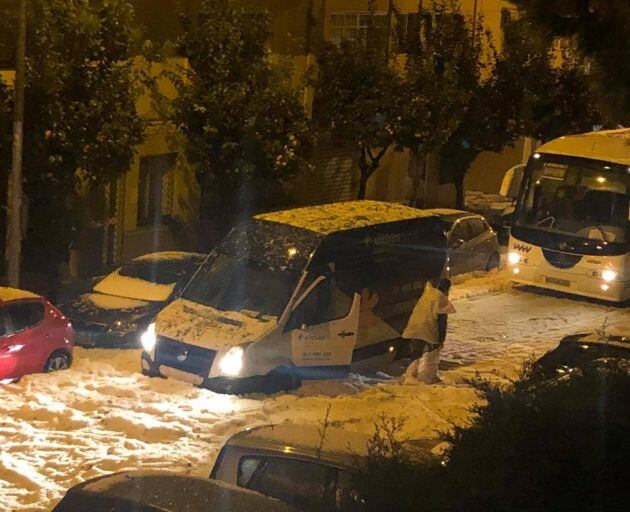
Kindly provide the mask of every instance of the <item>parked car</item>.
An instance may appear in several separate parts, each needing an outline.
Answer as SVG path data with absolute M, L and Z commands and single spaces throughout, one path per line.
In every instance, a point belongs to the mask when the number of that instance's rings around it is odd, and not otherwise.
M 327 428 L 323 437 L 319 428 L 306 425 L 286 423 L 279 425 L 271 425 L 250 429 L 237 433 L 228 440 L 220 452 L 211 473 L 210 478 L 256 491 L 278 499 L 306 511 L 361 510 L 361 502 L 353 488 L 353 475 L 366 457 L 369 438 L 362 434 L 332 427 Z M 405 448 L 410 455 L 418 458 L 429 456 L 431 450 L 439 441 L 427 439 L 420 439 L 405 443 Z
M 169 472 L 124 472 L 95 478 L 72 487 L 52 512 L 213 512 L 289 512 L 296 511 L 280 501 L 249 491 L 214 481 Z
M 86 347 L 113 348 L 140 348 L 140 336 L 156 313 L 173 300 L 179 293 L 206 257 L 198 253 L 178 252 L 157 252 L 133 259 L 99 281 L 94 287 L 91 293 L 85 294 L 62 306 L 62 310 L 71 320 L 75 329 L 75 344 Z
M 451 276 L 481 270 L 487 271 L 496 268 L 500 265 L 500 246 L 497 235 L 482 215 L 470 212 L 448 209 L 430 209 L 425 211 L 441 218 L 448 241 L 448 250 L 447 273 Z
M 72 362 L 73 332 L 70 322 L 62 313 L 45 298 L 27 291 L 11 288 L 0 288 L 0 383 L 8 383 L 14 381 L 27 374 L 56 371 L 69 368 Z
M 607 326 L 606 332 L 597 332 L 576 334 L 565 337 L 556 348 L 548 352 L 535 362 L 533 366 L 533 371 L 536 376 L 546 380 L 564 376 L 586 368 L 603 367 L 609 364 L 624 364 L 630 366 L 630 321 L 621 322 Z

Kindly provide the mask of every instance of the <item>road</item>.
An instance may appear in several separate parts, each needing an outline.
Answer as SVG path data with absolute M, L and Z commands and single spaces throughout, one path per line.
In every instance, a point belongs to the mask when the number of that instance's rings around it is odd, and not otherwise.
M 496 272 L 486 276 L 459 279 L 451 292 L 457 313 L 451 316 L 440 385 L 399 385 L 396 379 L 382 379 L 381 383 L 356 374 L 343 381 L 310 382 L 295 392 L 271 396 L 235 397 L 215 394 L 181 382 L 146 378 L 138 373 L 139 351 L 76 350 L 73 369 L 55 374 L 29 376 L 0 390 L 0 510 L 48 510 L 60 497 L 66 488 L 85 479 L 110 472 L 132 469 L 165 469 L 206 476 L 222 443 L 234 432 L 247 427 L 284 421 L 320 423 L 329 404 L 333 425 L 369 433 L 380 415 L 406 417 L 404 435 L 408 437 L 437 436 L 437 432 L 466 419 L 476 395 L 464 381 L 478 373 L 485 377 L 499 379 L 516 375 L 525 360 L 554 346 L 564 334 L 599 328 L 605 320 L 623 315 L 624 311 L 594 303 L 512 289 L 504 273 Z

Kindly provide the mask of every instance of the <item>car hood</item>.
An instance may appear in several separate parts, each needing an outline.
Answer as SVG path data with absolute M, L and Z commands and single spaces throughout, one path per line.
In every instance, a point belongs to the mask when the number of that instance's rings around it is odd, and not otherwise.
M 63 312 L 72 320 L 76 320 L 90 322 L 106 324 L 111 326 L 118 322 L 123 324 L 135 321 L 135 320 L 156 314 L 163 305 L 163 302 L 151 302 L 107 295 L 96 293 L 89 293 L 82 296 L 62 308 Z
M 277 319 L 273 317 L 260 317 L 254 312 L 221 311 L 208 306 L 202 305 L 183 299 L 177 299 L 158 314 L 156 325 L 156 330 L 159 335 L 194 345 L 215 350 L 222 350 L 245 343 L 258 341 L 271 331 L 277 324 Z

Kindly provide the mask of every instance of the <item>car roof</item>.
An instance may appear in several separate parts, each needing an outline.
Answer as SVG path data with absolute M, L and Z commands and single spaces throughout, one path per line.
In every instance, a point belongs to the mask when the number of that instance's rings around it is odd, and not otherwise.
M 337 232 L 363 228 L 384 224 L 433 216 L 424 210 L 413 208 L 400 204 L 365 200 L 324 204 L 280 211 L 258 215 L 254 219 L 283 224 L 310 231 L 323 235 L 327 235 Z
M 0 302 L 9 302 L 17 300 L 28 299 L 41 299 L 41 296 L 26 290 L 19 289 L 8 287 L 0 287 Z
M 600 131 L 561 137 L 548 142 L 537 149 L 537 153 L 553 154 L 585 158 L 624 165 L 630 165 L 630 129 L 624 127 L 624 129 Z
M 367 454 L 367 444 L 369 439 L 368 435 L 333 427 L 327 427 L 322 444 L 322 436 L 318 427 L 307 425 L 285 423 L 278 425 L 267 425 L 245 430 L 236 434 L 226 442 L 226 446 L 261 450 L 280 453 L 292 456 L 320 460 L 347 467 L 352 466 L 356 457 L 364 458 Z
M 206 255 L 204 254 L 191 252 L 177 251 L 163 251 L 161 252 L 156 252 L 143 255 L 136 257 L 131 261 L 152 261 L 156 262 L 161 261 L 174 261 L 190 259 L 196 259 L 200 260 L 205 259 Z
M 296 458 L 311 459 L 350 469 L 356 467 L 357 459 L 361 460 L 368 456 L 368 444 L 371 436 L 361 433 L 330 426 L 326 428 L 323 444 L 322 442 L 321 427 L 286 422 L 278 425 L 266 425 L 244 430 L 234 435 L 225 443 L 225 447 L 231 447 L 279 454 Z M 418 438 L 406 440 L 402 443 L 406 453 L 415 459 L 421 459 L 432 456 L 432 450 L 441 442 L 434 438 Z
M 483 216 L 479 214 L 472 212 L 461 210 L 452 209 L 444 208 L 438 208 L 434 209 L 428 209 L 423 211 L 430 212 L 431 215 L 439 216 L 442 219 L 448 221 L 455 221 L 467 217 L 474 217 L 483 218 Z
M 271 512 L 288 512 L 294 510 L 286 504 L 255 492 L 214 480 L 174 473 L 153 471 L 133 471 L 112 474 L 89 480 L 72 488 L 67 494 L 97 495 L 106 496 L 111 498 L 128 500 L 134 503 L 149 505 L 165 512 L 195 512 L 199 510 L 219 510 L 229 512 L 236 511 L 265 510 Z
M 630 318 L 626 319 L 625 317 L 610 321 L 601 330 L 578 336 L 571 336 L 567 337 L 566 342 L 596 344 L 613 346 L 619 348 L 630 350 Z

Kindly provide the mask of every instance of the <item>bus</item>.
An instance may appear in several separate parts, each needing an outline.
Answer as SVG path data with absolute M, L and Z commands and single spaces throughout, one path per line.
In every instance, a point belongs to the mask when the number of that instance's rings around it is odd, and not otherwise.
M 524 173 L 517 201 L 508 248 L 508 267 L 514 282 L 612 302 L 623 302 L 630 299 L 630 128 L 560 137 L 541 146 L 530 158 Z

